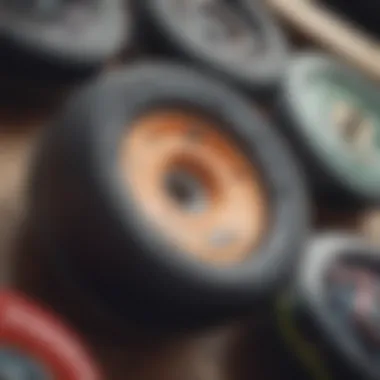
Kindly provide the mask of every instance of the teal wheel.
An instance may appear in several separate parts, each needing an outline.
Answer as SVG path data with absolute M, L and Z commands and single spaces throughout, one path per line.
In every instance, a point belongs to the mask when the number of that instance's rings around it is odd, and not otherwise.
M 291 141 L 303 164 L 317 195 L 327 199 L 331 206 L 350 205 L 378 204 L 380 200 L 380 92 L 378 88 L 355 71 L 339 62 L 318 54 L 305 54 L 294 59 L 288 69 L 279 94 L 277 118 L 283 131 Z

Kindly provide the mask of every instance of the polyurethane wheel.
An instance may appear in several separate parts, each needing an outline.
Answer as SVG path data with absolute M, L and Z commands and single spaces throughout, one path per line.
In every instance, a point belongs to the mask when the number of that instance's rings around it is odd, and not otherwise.
M 42 233 L 50 237 L 61 266 L 70 266 L 103 300 L 121 315 L 136 317 L 141 322 L 170 328 L 196 326 L 240 315 L 257 306 L 256 301 L 268 298 L 283 281 L 297 255 L 308 229 L 308 212 L 303 180 L 291 155 L 284 143 L 241 96 L 223 84 L 195 71 L 175 65 L 145 63 L 106 75 L 84 89 L 69 102 L 60 118 L 48 132 L 42 144 L 32 176 L 31 202 Z
M 317 192 L 327 197 L 332 207 L 371 204 L 378 204 L 380 200 L 380 152 L 379 148 L 380 116 L 380 93 L 378 88 L 355 71 L 325 56 L 311 53 L 299 56 L 290 64 L 279 93 L 277 119 L 285 134 L 289 137 L 302 160 L 312 182 L 315 186 Z
M 1 291 L 0 296 L 0 321 L 1 325 L 0 336 L 0 378 L 6 380 L 81 380 L 85 379 L 94 380 L 101 380 L 101 375 L 99 370 L 79 341 L 76 335 L 54 316 L 29 300 L 14 292 Z
M 260 96 L 269 94 L 273 92 L 285 67 L 288 56 L 288 50 L 286 40 L 281 30 L 264 6 L 258 1 L 247 0 L 227 1 L 206 0 L 200 1 L 149 0 L 143 1 L 135 0 L 134 4 L 137 11 L 141 43 L 151 52 L 160 53 L 191 62 L 217 75 L 251 94 Z
M 291 377 L 296 379 L 307 378 L 326 378 L 340 380 L 353 379 L 374 380 L 380 377 L 380 369 L 377 359 L 380 348 L 380 326 L 377 319 L 380 311 L 380 251 L 358 237 L 337 233 L 326 233 L 314 238 L 310 243 L 299 265 L 289 290 L 279 297 L 276 312 L 275 330 L 278 335 L 277 345 L 283 349 L 282 360 L 288 360 L 288 369 L 295 373 Z
M 122 0 L 54 0 L 50 1 L 10 0 L 3 0 L 0 4 L 2 39 L 0 50 L 3 56 L 0 67 L 4 73 L 8 73 L 18 79 L 34 79 L 40 81 L 50 80 L 58 82 L 81 79 L 99 70 L 106 62 L 115 57 L 120 50 L 128 43 L 130 33 L 129 28 L 130 20 Z

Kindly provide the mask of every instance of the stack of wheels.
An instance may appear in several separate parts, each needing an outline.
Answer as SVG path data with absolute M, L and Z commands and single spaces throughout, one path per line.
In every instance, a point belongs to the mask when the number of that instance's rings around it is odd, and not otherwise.
M 97 72 L 127 44 L 130 36 L 129 17 L 122 0 L 89 0 L 79 1 L 55 0 L 49 1 L 3 0 L 0 5 L 1 17 L 0 21 L 1 37 L 0 49 L 2 57 L 0 67 L 2 77 L 9 77 L 13 80 L 33 82 L 42 87 L 41 83 L 65 83 L 79 80 Z
M 142 64 L 106 74 L 73 96 L 54 125 L 50 127 L 42 141 L 32 174 L 30 198 L 32 217 L 43 239 L 49 240 L 50 260 L 54 268 L 78 283 L 114 314 L 146 326 L 178 329 L 204 326 L 248 313 L 272 296 L 286 279 L 308 232 L 309 217 L 304 181 L 292 156 L 284 142 L 240 95 L 224 84 L 194 70 L 171 64 Z
M 1 291 L 0 296 L 0 322 L 1 326 L 0 335 L 0 378 L 4 380 L 85 380 L 101 380 L 101 375 L 99 370 L 87 352 L 82 346 L 76 335 L 54 316 L 29 300 L 16 293 Z
M 337 380 L 374 380 L 379 378 L 380 370 L 377 358 L 380 347 L 380 333 L 378 319 L 380 308 L 379 298 L 380 284 L 380 249 L 369 246 L 366 241 L 355 236 L 339 233 L 324 233 L 311 240 L 289 288 L 279 297 L 274 315 L 271 332 L 268 336 L 279 355 L 275 358 L 279 371 L 286 371 L 294 379 L 326 378 Z
M 278 94 L 275 116 L 282 131 L 286 135 L 304 166 L 316 195 L 333 208 L 339 207 L 352 208 L 378 204 L 380 200 L 380 172 L 379 137 L 378 133 L 380 126 L 380 95 L 379 88 L 367 80 L 354 70 L 326 56 L 315 53 L 307 53 L 296 57 L 290 64 Z
M 219 1 L 213 0 L 194 1 L 154 0 L 136 0 L 132 2 L 136 14 L 139 34 L 138 39 L 140 43 L 148 53 L 161 55 L 191 63 L 213 74 L 218 76 L 253 96 L 265 99 L 274 93 L 281 75 L 285 67 L 288 56 L 288 45 L 282 31 L 261 2 L 254 0 Z
M 374 34 L 378 36 L 380 33 L 380 27 L 379 23 L 380 19 L 379 15 L 380 13 L 380 4 L 378 1 L 370 0 L 365 0 L 358 2 L 349 2 L 342 0 L 323 0 L 323 2 L 334 10 L 338 12 L 346 18 L 353 22 L 360 28 L 366 31 Z

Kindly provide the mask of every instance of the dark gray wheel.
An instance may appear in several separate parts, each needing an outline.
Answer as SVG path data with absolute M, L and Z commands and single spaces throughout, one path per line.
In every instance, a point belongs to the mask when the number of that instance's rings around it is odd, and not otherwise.
M 259 96 L 267 95 L 275 90 L 288 58 L 288 50 L 286 40 L 280 28 L 262 3 L 256 0 L 219 1 L 215 0 L 191 1 L 161 0 L 149 0 L 143 1 L 135 0 L 134 4 L 137 14 L 138 29 L 141 42 L 150 52 L 169 55 L 178 59 L 184 59 L 193 63 L 250 93 Z
M 71 99 L 58 120 L 47 132 L 37 160 L 32 182 L 31 199 L 37 222 L 45 240 L 50 239 L 51 256 L 58 260 L 60 268 L 71 267 L 71 274 L 91 288 L 109 308 L 126 317 L 142 323 L 173 329 L 200 326 L 245 314 L 264 300 L 268 300 L 286 279 L 308 231 L 307 199 L 302 176 L 291 154 L 281 138 L 261 118 L 248 102 L 228 87 L 196 71 L 175 65 L 145 63 L 112 73 L 100 78 Z
M 115 56 L 129 42 L 130 34 L 130 25 L 129 14 L 122 0 L 18 0 L 12 1 L 0 0 L 0 26 L 3 35 L 0 47 L 3 58 L 0 67 L 18 78 L 37 79 L 43 81 L 47 79 L 59 81 L 76 78 L 80 78 L 94 72 L 104 65 L 106 61 Z
M 347 66 L 330 58 L 316 54 L 304 54 L 295 58 L 289 66 L 279 94 L 277 123 L 292 142 L 310 176 L 311 183 L 315 185 L 316 192 L 328 198 L 332 207 L 340 205 L 349 206 L 368 204 L 378 204 L 380 200 L 380 94 L 378 87 Z

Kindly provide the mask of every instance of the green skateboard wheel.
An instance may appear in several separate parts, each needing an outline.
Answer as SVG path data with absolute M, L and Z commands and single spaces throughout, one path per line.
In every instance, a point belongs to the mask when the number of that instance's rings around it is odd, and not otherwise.
M 332 205 L 344 203 L 377 204 L 380 199 L 380 92 L 376 86 L 362 77 L 356 71 L 329 58 L 318 54 L 305 54 L 296 58 L 290 65 L 280 91 L 278 113 L 279 125 L 284 124 L 284 132 L 292 141 L 305 166 L 307 172 L 318 193 L 333 201 Z

